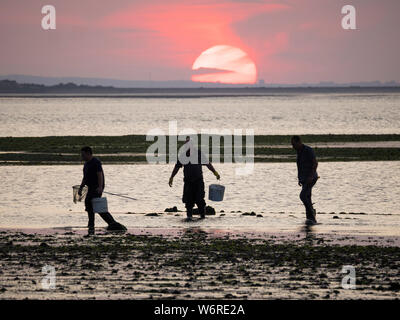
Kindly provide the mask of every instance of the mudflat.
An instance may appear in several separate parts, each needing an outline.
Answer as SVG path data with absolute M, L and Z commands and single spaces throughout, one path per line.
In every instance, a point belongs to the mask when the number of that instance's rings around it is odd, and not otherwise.
M 85 237 L 85 230 L 62 229 L 0 230 L 0 299 L 215 299 L 398 299 L 400 295 L 400 254 L 399 239 L 384 237 L 355 237 L 315 234 L 296 235 L 272 234 L 247 235 L 243 233 L 208 232 L 196 227 L 186 229 L 155 232 L 143 228 L 139 230 L 129 230 L 124 234 L 107 233 L 104 229 L 98 228 L 95 236 Z M 356 273 L 356 289 L 346 289 L 342 288 L 342 279 L 347 275 L 342 272 L 343 266 L 353 266 Z M 46 289 L 41 284 L 47 274 L 41 271 L 44 266 L 55 267 L 55 289 Z

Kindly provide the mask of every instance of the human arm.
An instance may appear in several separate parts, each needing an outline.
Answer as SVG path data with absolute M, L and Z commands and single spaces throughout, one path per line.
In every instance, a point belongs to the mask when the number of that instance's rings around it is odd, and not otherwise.
M 97 193 L 101 194 L 103 191 L 103 187 L 104 179 L 103 172 L 101 171 L 97 171 L 98 186 L 96 190 L 97 192 Z
M 174 168 L 169 179 L 169 186 L 172 187 L 173 183 L 173 179 L 178 172 L 181 166 L 178 162 L 174 167 Z
M 218 180 L 220 179 L 220 175 L 219 174 L 215 169 L 211 163 L 207 163 L 209 164 L 206 164 L 206 166 L 212 173 L 213 171 L 213 173 L 217 179 Z
M 78 195 L 81 196 L 82 194 L 83 187 L 86 185 L 85 178 L 83 177 L 78 191 Z
M 312 158 L 312 164 L 311 173 L 307 180 L 308 183 L 311 184 L 316 175 L 316 171 L 318 166 L 318 163 L 316 159 L 315 154 Z

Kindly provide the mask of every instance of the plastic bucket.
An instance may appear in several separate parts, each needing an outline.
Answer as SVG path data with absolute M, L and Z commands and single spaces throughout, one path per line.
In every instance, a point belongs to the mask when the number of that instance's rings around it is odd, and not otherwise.
M 100 198 L 93 198 L 92 201 L 93 211 L 97 213 L 107 213 L 108 211 L 107 199 L 106 197 L 102 197 Z
M 224 196 L 225 187 L 221 185 L 215 184 L 213 184 L 209 186 L 209 200 L 214 201 L 222 201 Z

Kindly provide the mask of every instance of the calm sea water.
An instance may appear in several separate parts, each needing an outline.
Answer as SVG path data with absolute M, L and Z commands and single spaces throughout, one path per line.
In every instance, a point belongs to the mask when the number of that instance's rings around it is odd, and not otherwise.
M 400 235 L 400 190 L 397 172 L 400 170 L 400 162 L 352 162 L 348 163 L 321 163 L 319 170 L 320 179 L 314 189 L 313 199 L 317 211 L 325 213 L 318 216 L 321 225 L 317 228 L 327 231 L 341 231 L 370 234 L 393 234 Z M 304 211 L 298 196 L 300 189 L 297 185 L 296 168 L 294 163 L 255 164 L 255 170 L 252 175 L 241 177 L 235 175 L 236 164 L 222 164 L 216 166 L 222 177 L 221 182 L 226 188 L 225 200 L 219 203 L 208 201 L 217 211 L 217 215 L 203 221 L 201 225 L 216 228 L 231 228 L 280 231 L 289 230 L 304 224 Z M 66 166 L 0 166 L 0 176 L 3 186 L 0 190 L 0 227 L 47 227 L 84 226 L 88 223 L 83 203 L 73 204 L 72 199 L 72 185 L 80 183 L 82 167 L 75 165 Z M 122 222 L 130 227 L 184 227 L 183 216 L 167 215 L 156 217 L 148 217 L 141 214 L 126 214 L 130 212 L 137 213 L 163 212 L 165 208 L 175 206 L 181 210 L 185 210 L 181 200 L 183 185 L 181 171 L 176 177 L 173 188 L 168 187 L 168 179 L 173 165 L 144 165 L 105 165 L 106 191 L 124 194 L 139 199 L 135 201 L 108 195 L 109 209 Z M 253 217 L 243 216 L 236 211 L 249 212 L 254 211 L 264 217 Z M 206 184 L 215 183 L 215 177 L 209 172 L 204 173 Z M 98 225 L 105 226 L 99 217 L 97 217 Z M 226 216 L 219 216 L 222 209 Z M 341 219 L 332 219 L 336 215 Z
M 200 132 L 201 129 L 254 129 L 256 134 L 305 134 L 344 133 L 348 134 L 365 133 L 400 133 L 400 93 L 346 94 L 302 94 L 253 97 L 154 98 L 0 98 L 0 136 L 37 136 L 60 135 L 111 135 L 146 134 L 150 129 L 159 128 L 168 133 L 168 121 L 177 121 L 178 129 L 191 128 Z
M 400 133 L 400 94 L 391 93 L 375 94 L 307 94 L 261 97 L 171 98 L 0 98 L 0 136 L 97 135 L 146 134 L 149 129 L 159 128 L 168 133 L 168 121 L 177 121 L 178 129 L 191 128 L 199 131 L 203 129 L 254 129 L 256 134 L 354 133 Z M 369 234 L 400 234 L 400 211 L 399 162 L 352 162 L 348 163 L 321 163 L 319 170 L 321 178 L 314 191 L 314 199 L 318 211 L 326 213 L 319 216 L 319 229 L 328 231 L 337 230 Z M 298 197 L 299 189 L 296 178 L 296 167 L 294 163 L 256 164 L 254 174 L 244 177 L 235 176 L 234 164 L 217 165 L 227 192 L 223 203 L 212 203 L 219 214 L 202 222 L 204 226 L 219 228 L 242 228 L 282 231 L 304 224 L 303 208 Z M 0 177 L 2 184 L 0 191 L 0 227 L 47 227 L 86 226 L 87 220 L 82 203 L 72 204 L 72 185 L 81 183 L 82 167 L 74 165 L 68 166 L 0 166 Z M 162 212 L 165 208 L 175 206 L 184 211 L 181 201 L 182 179 L 178 176 L 172 189 L 167 184 L 172 166 L 168 165 L 105 165 L 107 191 L 137 197 L 138 202 L 107 195 L 110 211 L 129 227 L 183 227 L 182 216 L 166 215 L 158 217 L 147 217 L 142 214 L 126 214 L 130 212 L 139 213 Z M 244 216 L 236 211 L 249 212 L 253 211 L 264 216 L 259 218 Z M 205 173 L 207 185 L 214 182 L 213 174 Z M 222 209 L 226 216 L 219 216 Z M 97 218 L 100 226 L 105 224 Z

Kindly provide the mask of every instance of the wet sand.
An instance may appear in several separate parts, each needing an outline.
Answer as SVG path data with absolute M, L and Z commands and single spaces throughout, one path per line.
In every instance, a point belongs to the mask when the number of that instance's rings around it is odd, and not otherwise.
M 400 299 L 400 236 L 372 236 L 313 233 L 313 227 L 301 229 L 291 233 L 274 233 L 202 228 L 190 225 L 186 228 L 132 228 L 126 234 L 108 233 L 102 228 L 97 228 L 95 236 L 85 237 L 86 232 L 84 228 L 16 229 L 0 229 L 0 299 L 215 299 Z M 341 282 L 344 275 L 341 271 L 344 265 L 353 265 L 356 271 L 356 290 L 342 289 Z M 46 265 L 54 266 L 56 271 L 56 288 L 47 290 L 42 288 L 42 268 Z

